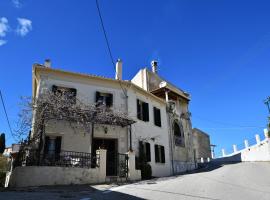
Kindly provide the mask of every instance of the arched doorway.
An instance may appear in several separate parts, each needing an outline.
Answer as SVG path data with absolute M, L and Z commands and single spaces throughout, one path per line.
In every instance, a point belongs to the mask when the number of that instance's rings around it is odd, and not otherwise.
M 176 146 L 185 146 L 184 137 L 184 132 L 181 124 L 176 120 L 175 120 L 173 124 L 173 128 L 175 143 Z

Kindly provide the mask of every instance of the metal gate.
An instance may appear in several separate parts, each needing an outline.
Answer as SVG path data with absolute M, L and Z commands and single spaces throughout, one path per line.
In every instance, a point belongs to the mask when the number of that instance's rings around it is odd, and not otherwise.
M 106 175 L 109 176 L 117 176 L 123 178 L 123 177 L 127 177 L 128 173 L 128 155 L 124 154 L 117 153 L 113 152 L 107 152 L 107 158 Z
M 126 177 L 127 179 L 128 175 L 128 155 L 126 154 L 122 154 L 118 153 L 117 164 L 118 164 L 117 167 L 117 175 L 120 177 Z

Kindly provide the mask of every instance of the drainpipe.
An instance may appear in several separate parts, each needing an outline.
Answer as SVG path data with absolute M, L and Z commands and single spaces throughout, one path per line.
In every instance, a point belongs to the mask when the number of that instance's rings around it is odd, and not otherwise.
M 129 128 L 127 128 L 127 147 L 128 145 L 128 137 L 129 139 L 129 146 L 128 150 L 131 151 L 133 151 L 132 144 L 132 126 L 131 124 Z M 128 114 L 128 110 L 129 112 L 128 107 L 128 91 L 131 87 L 131 86 L 130 82 L 128 86 L 127 84 L 126 93 L 126 95 L 124 95 L 126 108 L 127 116 Z

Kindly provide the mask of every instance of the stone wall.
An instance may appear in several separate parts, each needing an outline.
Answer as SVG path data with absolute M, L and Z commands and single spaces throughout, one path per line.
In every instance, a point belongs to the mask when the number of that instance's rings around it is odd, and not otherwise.
M 101 183 L 105 182 L 106 176 L 106 150 L 99 150 L 100 157 L 99 164 L 99 168 L 87 168 L 65 167 L 43 166 L 28 166 L 16 167 L 11 173 L 9 178 L 9 182 L 7 185 L 10 187 L 25 187 L 32 186 L 55 185 L 59 185 L 82 184 Z
M 209 135 L 200 130 L 196 128 L 194 128 L 193 130 L 192 128 L 193 140 L 193 144 L 195 151 L 195 156 L 198 162 L 199 161 L 203 158 L 203 160 L 208 160 L 206 159 L 211 158 L 211 154 L 210 141 Z

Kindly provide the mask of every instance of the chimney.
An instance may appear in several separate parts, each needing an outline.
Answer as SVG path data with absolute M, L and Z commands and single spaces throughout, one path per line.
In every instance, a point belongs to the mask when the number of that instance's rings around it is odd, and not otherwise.
M 45 59 L 44 67 L 45 66 L 47 68 L 51 68 L 51 60 L 49 59 Z
M 156 74 L 157 74 L 157 72 L 158 62 L 155 60 L 154 59 L 151 63 L 152 68 L 152 72 Z
M 120 80 L 122 80 L 122 63 L 121 59 L 118 59 L 116 63 L 116 70 L 115 79 Z

